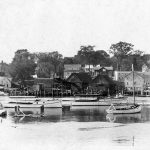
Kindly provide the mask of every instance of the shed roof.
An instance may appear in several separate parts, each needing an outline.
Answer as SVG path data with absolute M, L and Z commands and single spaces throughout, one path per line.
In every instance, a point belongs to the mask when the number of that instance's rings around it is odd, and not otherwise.
M 80 73 L 73 73 L 69 76 L 67 80 L 69 80 L 72 76 L 76 76 L 80 81 L 86 83 L 90 83 L 92 80 L 91 76 L 87 73 L 82 72 Z
M 113 81 L 108 75 L 99 75 L 92 80 L 92 84 L 106 85 L 113 85 L 116 83 L 114 82 Z

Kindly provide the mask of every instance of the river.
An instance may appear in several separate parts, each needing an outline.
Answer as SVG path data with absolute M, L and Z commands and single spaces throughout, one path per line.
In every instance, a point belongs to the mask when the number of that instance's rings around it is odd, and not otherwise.
M 138 150 L 149 149 L 150 145 L 149 138 L 150 140 L 150 106 L 143 106 L 141 113 L 134 114 L 114 115 L 107 115 L 105 110 L 109 107 L 98 106 L 100 107 L 73 107 L 69 110 L 55 109 L 45 109 L 45 117 L 38 117 L 38 113 L 39 115 L 41 110 L 28 108 L 29 109 L 21 109 L 24 113 L 29 114 L 34 114 L 34 117 L 14 117 L 14 109 L 7 109 L 8 115 L 4 118 L 0 117 L 0 149 L 5 150 L 63 150 L 98 150 L 102 149 L 107 150 L 133 149 Z

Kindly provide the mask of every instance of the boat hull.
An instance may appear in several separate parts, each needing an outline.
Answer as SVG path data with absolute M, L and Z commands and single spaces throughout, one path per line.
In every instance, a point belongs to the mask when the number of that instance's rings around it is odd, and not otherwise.
M 93 100 L 89 101 L 88 100 L 86 101 L 73 101 L 71 105 L 74 106 L 109 106 L 113 103 L 118 104 L 123 104 L 124 102 L 124 104 L 128 101 L 122 100 L 107 100 L 103 99 L 105 100 L 93 101 L 95 100 L 91 101 Z
M 4 104 L 4 107 L 7 108 L 14 108 L 16 106 L 20 106 L 22 108 L 40 108 L 43 104 L 45 108 L 62 108 L 62 105 L 60 101 L 49 101 L 47 102 L 42 102 L 28 103 L 20 103 L 18 102 L 14 103 L 16 102 L 12 103 L 8 103 Z
M 140 105 L 135 108 L 127 109 L 123 109 L 117 110 L 119 109 L 113 110 L 115 109 L 112 110 L 108 109 L 105 111 L 109 114 L 130 114 L 137 113 L 141 112 L 141 108 L 142 109 Z

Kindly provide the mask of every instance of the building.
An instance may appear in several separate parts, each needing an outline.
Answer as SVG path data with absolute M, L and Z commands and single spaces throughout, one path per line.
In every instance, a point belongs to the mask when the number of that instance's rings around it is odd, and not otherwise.
M 52 89 L 53 79 L 47 78 L 35 78 L 34 81 L 33 86 L 33 90 L 38 92 L 51 91 Z
M 110 67 L 102 67 L 95 69 L 94 74 L 94 76 L 103 75 L 108 75 L 108 77 L 113 78 L 114 74 L 113 67 L 112 66 Z
M 11 84 L 12 78 L 4 76 L 0 76 L 0 89 L 6 89 L 11 88 Z
M 87 73 L 82 72 L 80 73 L 73 73 L 68 77 L 67 82 L 70 82 L 72 85 L 72 90 L 75 92 L 80 92 L 84 93 L 87 88 L 91 82 L 92 80 L 91 76 Z
M 125 76 L 124 81 L 125 87 L 127 90 L 128 91 L 132 91 L 133 93 L 133 85 L 134 87 L 136 92 L 140 92 L 138 93 L 143 94 L 143 92 L 145 88 L 145 83 L 146 85 L 145 80 L 145 76 L 140 74 L 136 72 L 134 72 L 134 82 L 133 79 L 133 72 L 130 72 L 129 74 Z
M 135 91 L 138 92 L 138 93 L 143 95 L 144 94 L 146 90 L 150 89 L 150 72 L 138 72 L 134 71 L 134 83 Z M 115 77 L 114 75 L 116 81 L 118 81 L 122 83 L 124 83 L 125 88 L 128 92 L 129 91 L 133 92 L 133 72 L 131 71 L 116 71 L 115 73 Z
M 126 76 L 132 72 L 130 71 L 115 71 L 114 74 L 114 79 L 115 81 L 124 82 L 124 80 L 125 76 Z
M 84 70 L 87 74 L 88 73 L 90 72 L 90 74 L 92 77 L 93 78 L 94 78 L 100 74 L 106 74 L 110 77 L 112 78 L 114 74 L 114 71 L 112 66 L 108 67 L 106 67 L 98 65 L 95 66 L 91 65 L 85 65 Z
M 100 74 L 94 78 L 91 83 L 90 86 L 92 90 L 92 93 L 95 93 L 103 95 L 107 95 L 108 94 L 108 90 L 110 95 L 111 93 L 111 95 L 115 93 L 115 88 L 116 84 L 115 83 L 112 79 L 113 78 L 111 78 L 106 74 Z
M 2 61 L 1 60 L 0 67 L 0 76 L 5 76 L 10 77 L 9 70 L 9 65 L 5 63 Z
M 82 68 L 80 64 L 64 64 L 64 79 L 66 79 L 73 73 L 77 73 L 81 72 Z
M 12 78 L 10 77 L 9 70 L 9 65 L 5 63 L 2 61 L 0 64 L 0 89 L 6 89 L 11 88 L 11 86 Z

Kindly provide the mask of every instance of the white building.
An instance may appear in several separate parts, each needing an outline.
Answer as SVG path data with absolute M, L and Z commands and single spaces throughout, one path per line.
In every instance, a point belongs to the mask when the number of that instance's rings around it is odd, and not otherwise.
M 136 72 L 135 70 L 134 75 L 134 83 L 135 91 L 141 91 L 141 93 L 142 95 L 144 91 L 145 92 L 148 89 L 150 89 L 150 72 Z M 114 79 L 117 81 L 124 83 L 125 87 L 126 88 L 130 91 L 134 90 L 133 89 L 133 75 L 132 73 L 134 72 L 130 71 L 115 71 L 115 74 Z
M 126 77 L 125 75 L 124 82 L 125 86 L 128 90 L 129 91 L 133 91 L 133 85 L 134 85 L 135 91 L 140 91 L 142 95 L 145 88 L 146 88 L 146 84 L 145 75 L 142 75 L 136 72 L 134 72 L 134 84 L 133 82 L 133 72 L 130 72 Z

